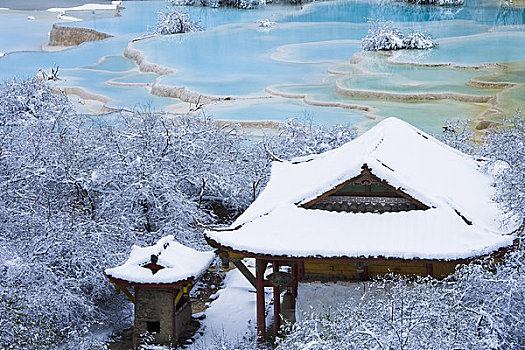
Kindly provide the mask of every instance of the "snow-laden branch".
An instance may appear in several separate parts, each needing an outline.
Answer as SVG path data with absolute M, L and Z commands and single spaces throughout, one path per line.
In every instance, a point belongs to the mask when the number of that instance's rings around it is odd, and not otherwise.
M 262 7 L 266 5 L 266 0 L 169 0 L 175 6 L 200 6 L 217 8 L 218 7 L 231 7 L 243 9 L 252 9 Z
M 160 12 L 156 25 L 153 29 L 153 33 L 156 35 L 162 35 L 179 34 L 191 32 L 200 31 L 204 29 L 196 22 L 191 19 L 189 14 L 181 11 L 175 8 L 170 9 L 166 9 Z
M 101 325 L 117 330 L 130 325 L 131 317 L 122 322 L 121 311 L 127 309 L 125 299 L 114 296 L 103 274 L 104 269 L 123 262 L 133 244 L 148 245 L 168 234 L 173 234 L 179 242 L 198 249 L 208 249 L 199 226 L 214 224 L 227 224 L 251 203 L 266 183 L 269 175 L 269 163 L 263 145 L 267 144 L 277 156 L 285 159 L 333 148 L 349 140 L 353 134 L 343 127 L 328 130 L 296 123 L 282 126 L 282 134 L 257 143 L 245 141 L 240 130 L 230 132 L 234 125 L 224 129 L 203 113 L 197 116 L 157 113 L 146 110 L 115 115 L 112 126 L 75 114 L 66 96 L 53 91 L 41 80 L 12 80 L 0 85 L 0 260 L 0 348 L 39 349 L 92 349 L 97 342 L 90 343 L 89 328 Z
M 400 29 L 395 27 L 392 22 L 386 21 L 369 21 L 371 27 L 369 30 L 366 37 L 362 39 L 361 46 L 364 51 L 381 51 L 390 50 L 413 49 L 428 49 L 437 45 L 429 35 L 421 33 L 412 33 L 406 34 L 402 33 Z
M 460 6 L 464 4 L 464 0 L 406 0 L 404 1 L 420 5 L 428 5 L 447 6 Z

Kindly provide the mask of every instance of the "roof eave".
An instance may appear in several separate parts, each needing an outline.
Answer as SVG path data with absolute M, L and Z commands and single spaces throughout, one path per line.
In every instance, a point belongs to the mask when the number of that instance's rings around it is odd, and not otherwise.
M 324 256 L 320 255 L 298 256 L 290 256 L 285 254 L 279 255 L 273 255 L 253 252 L 246 250 L 239 250 L 229 246 L 223 245 L 217 241 L 205 234 L 205 239 L 209 245 L 219 250 L 251 258 L 270 260 L 286 260 L 290 261 L 305 260 L 340 260 L 360 262 L 372 261 L 377 262 L 388 261 L 390 262 L 395 261 L 399 262 L 416 261 L 423 263 L 442 262 L 450 262 L 467 263 L 473 260 L 488 257 L 499 258 L 503 256 L 506 252 L 517 248 L 519 244 L 519 238 L 515 238 L 510 245 L 501 247 L 497 250 L 490 253 L 474 256 L 468 256 L 455 259 L 433 258 L 403 258 L 399 257 L 369 256 Z
M 170 288 L 181 287 L 185 286 L 189 284 L 193 284 L 197 278 L 193 276 L 186 279 L 173 282 L 164 283 L 158 282 L 148 282 L 144 283 L 131 281 L 119 278 L 106 274 L 105 274 L 108 279 L 113 283 L 125 286 L 132 287 L 136 287 L 159 288 Z

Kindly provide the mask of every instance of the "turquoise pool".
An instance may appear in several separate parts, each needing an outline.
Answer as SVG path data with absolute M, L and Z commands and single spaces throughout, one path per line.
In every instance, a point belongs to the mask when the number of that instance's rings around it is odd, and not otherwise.
M 38 43 L 45 44 L 46 37 L 40 32 L 54 21 L 44 16 L 22 45 L 14 36 L 2 38 L 4 56 L 0 58 L 0 75 L 2 79 L 33 76 L 39 69 L 59 64 L 62 78 L 56 85 L 64 87 L 74 86 L 107 99 L 106 107 L 112 109 L 130 109 L 141 103 L 153 108 L 183 112 L 189 108 L 190 97 L 177 98 L 151 95 L 152 88 L 157 84 L 169 90 L 183 88 L 194 96 L 209 96 L 219 101 L 205 108 L 217 118 L 236 120 L 283 120 L 305 114 L 315 122 L 325 125 L 346 124 L 363 129 L 388 116 L 396 116 L 432 132 L 438 132 L 446 119 L 500 119 L 512 113 L 512 108 L 525 104 L 522 74 L 525 58 L 525 10 L 494 1 L 466 0 L 464 6 L 457 8 L 413 5 L 395 1 L 348 0 L 311 3 L 303 6 L 269 5 L 260 9 L 248 10 L 189 7 L 185 8 L 207 31 L 160 37 L 146 37 L 155 23 L 157 14 L 166 4 L 162 1 L 124 1 L 118 18 L 96 12 L 66 13 L 84 20 L 66 24 L 107 33 L 114 37 L 98 42 L 86 42 L 77 47 L 57 52 L 39 51 Z M 436 39 L 438 47 L 423 51 L 402 51 L 387 55 L 360 52 L 360 41 L 368 31 L 368 20 L 388 19 L 404 31 L 425 31 Z M 171 70 L 171 75 L 160 72 L 142 72 L 136 61 L 125 57 L 126 48 L 139 53 L 146 61 Z M 4 26 L 23 25 L 24 13 L 0 11 L 0 30 Z M 511 91 L 505 86 L 482 86 L 475 83 L 479 78 L 489 81 L 512 83 L 515 88 Z M 276 23 L 272 28 L 260 28 L 255 21 L 268 19 Z

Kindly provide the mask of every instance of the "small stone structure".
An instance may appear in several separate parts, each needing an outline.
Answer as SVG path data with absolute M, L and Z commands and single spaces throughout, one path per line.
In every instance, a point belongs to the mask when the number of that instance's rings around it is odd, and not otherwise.
M 67 27 L 54 24 L 50 33 L 49 46 L 76 46 L 84 42 L 89 41 L 93 41 L 102 40 L 113 36 L 107 34 L 95 31 L 91 29 L 71 27 Z
M 172 235 L 160 239 L 154 246 L 142 248 L 134 246 L 128 260 L 122 265 L 105 271 L 106 275 L 115 286 L 118 292 L 123 291 L 134 304 L 135 308 L 133 339 L 134 346 L 138 346 L 142 340 L 146 336 L 156 344 L 175 344 L 187 328 L 191 320 L 192 313 L 189 298 L 189 293 L 192 287 L 207 269 L 215 257 L 214 252 L 202 252 L 196 251 L 175 241 Z M 128 288 L 133 287 L 134 295 Z
M 177 295 L 182 291 L 178 289 L 143 288 L 135 288 L 134 344 L 138 346 L 142 334 L 153 334 L 154 342 L 164 344 L 176 342 L 181 335 L 190 323 L 192 314 L 188 296 L 184 295 L 178 300 L 176 305 Z

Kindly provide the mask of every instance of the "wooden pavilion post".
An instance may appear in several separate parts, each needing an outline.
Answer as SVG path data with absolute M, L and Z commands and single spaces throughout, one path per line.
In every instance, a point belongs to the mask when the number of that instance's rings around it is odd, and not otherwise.
M 178 300 L 177 296 L 179 291 L 175 288 L 173 288 L 172 291 L 172 299 L 173 297 L 172 306 L 173 310 L 172 319 L 172 330 L 173 336 L 172 340 L 174 344 L 175 343 L 177 338 L 177 324 L 176 326 L 177 320 L 177 315 L 176 317 L 177 309 L 177 304 Z
M 297 261 L 292 264 L 292 274 L 294 278 L 294 282 L 292 287 L 291 288 L 294 304 L 295 306 L 295 298 L 297 297 L 297 293 L 299 276 L 299 261 L 298 263 Z
M 265 306 L 264 283 L 264 273 L 267 265 L 267 261 L 260 259 L 256 259 L 256 280 L 257 284 L 256 289 L 256 303 L 257 329 L 257 333 L 258 341 L 262 343 L 266 341 L 266 335 L 265 312 Z
M 274 330 L 275 336 L 277 336 L 280 328 L 281 321 L 280 308 L 281 304 L 280 297 L 280 287 L 278 286 L 274 286 L 273 288 L 274 316 Z M 276 275 L 279 271 L 279 269 L 280 265 L 278 261 L 273 261 L 273 271 Z
M 426 266 L 427 276 L 434 277 L 433 270 L 433 264 L 431 263 L 426 263 Z

